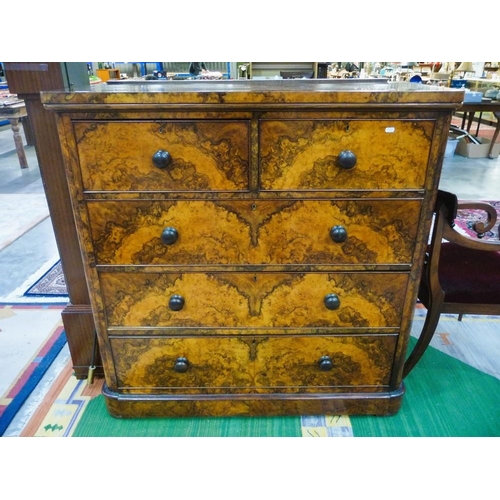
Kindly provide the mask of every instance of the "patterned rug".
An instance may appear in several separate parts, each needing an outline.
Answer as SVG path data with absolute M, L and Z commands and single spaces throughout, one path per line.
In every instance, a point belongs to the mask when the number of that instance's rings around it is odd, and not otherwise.
M 60 261 L 58 261 L 39 279 L 24 293 L 24 296 L 29 297 L 39 297 L 62 296 L 67 296 L 67 289 L 65 279 Z
M 464 234 L 475 237 L 476 235 L 473 229 L 474 222 L 486 222 L 486 213 L 478 210 L 460 210 L 455 221 L 457 229 Z M 486 201 L 496 208 L 497 214 L 497 221 L 494 227 L 490 231 L 486 232 L 482 239 L 484 241 L 500 241 L 499 233 L 500 217 L 500 201 Z
M 55 255 L 27 278 L 17 288 L 6 295 L 0 297 L 0 307 L 3 305 L 29 305 L 33 306 L 46 305 L 50 305 L 59 306 L 68 304 L 69 298 L 64 276 L 60 262 L 59 257 Z
M 7 388 L 0 398 L 0 436 L 3 436 L 9 425 L 43 378 L 66 343 L 66 336 L 60 318 L 60 307 L 46 306 L 25 306 L 17 305 L 0 307 L 0 332 L 2 332 L 2 348 L 13 351 L 2 359 L 9 364 L 0 368 L 1 378 L 7 377 L 1 382 L 9 384 Z M 10 365 L 14 366 L 23 362 L 19 350 L 33 352 L 34 354 L 16 376 L 11 375 Z M 37 328 L 33 328 L 33 319 L 38 317 Z M 55 326 L 53 318 L 57 318 Z

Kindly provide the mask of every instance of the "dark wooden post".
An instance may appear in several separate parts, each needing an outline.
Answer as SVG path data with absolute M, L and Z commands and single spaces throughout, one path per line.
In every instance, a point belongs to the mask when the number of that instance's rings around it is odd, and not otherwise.
M 30 126 L 33 133 L 34 143 L 55 236 L 68 291 L 69 303 L 61 313 L 76 376 L 80 379 L 86 378 L 91 361 L 94 344 L 94 323 L 72 211 L 54 113 L 45 110 L 41 103 L 40 91 L 76 88 L 89 85 L 86 63 L 34 62 L 13 62 L 4 64 L 9 91 L 16 94 L 25 101 Z M 95 365 L 101 364 L 98 353 Z M 96 373 L 102 372 L 102 367 L 98 366 Z

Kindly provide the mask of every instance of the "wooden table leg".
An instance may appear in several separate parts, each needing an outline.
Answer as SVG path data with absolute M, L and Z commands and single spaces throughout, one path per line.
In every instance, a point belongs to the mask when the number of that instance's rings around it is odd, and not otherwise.
M 465 126 L 468 114 L 467 112 L 463 112 L 462 120 L 461 129 L 465 130 Z
M 482 118 L 482 114 L 484 113 L 480 112 L 479 115 L 477 127 L 476 132 L 476 137 L 480 136 L 479 135 L 479 132 Z
M 470 129 L 474 118 L 475 112 L 470 112 L 466 115 L 468 116 L 467 127 L 467 132 L 471 133 L 470 132 Z
M 500 131 L 500 112 L 493 112 L 493 113 L 497 120 L 497 123 L 495 131 L 492 138 L 488 154 L 489 159 L 493 159 L 492 151 Z
M 28 164 L 23 144 L 23 139 L 20 133 L 20 118 L 11 118 L 9 119 L 13 132 L 15 145 L 20 165 L 21 168 L 28 168 Z

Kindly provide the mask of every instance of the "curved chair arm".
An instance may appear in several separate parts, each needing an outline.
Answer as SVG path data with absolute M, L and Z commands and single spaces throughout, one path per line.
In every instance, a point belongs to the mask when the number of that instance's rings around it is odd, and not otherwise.
M 497 213 L 495 208 L 491 205 L 485 202 L 475 201 L 458 201 L 457 206 L 457 211 L 464 209 L 483 210 L 487 215 L 487 219 L 486 223 L 479 221 L 473 224 L 473 230 L 478 234 L 478 238 L 482 238 L 486 232 L 491 230 L 495 226 L 497 219 Z
M 500 251 L 500 241 L 481 241 L 469 236 L 464 235 L 460 233 L 455 229 L 448 225 L 445 225 L 444 224 L 442 238 L 452 243 L 473 249 L 488 251 Z

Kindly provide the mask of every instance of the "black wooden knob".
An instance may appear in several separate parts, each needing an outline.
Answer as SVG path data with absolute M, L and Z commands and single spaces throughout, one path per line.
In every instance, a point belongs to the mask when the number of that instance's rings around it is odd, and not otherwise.
M 322 356 L 318 362 L 319 369 L 322 371 L 328 371 L 332 370 L 333 366 L 333 362 L 330 356 Z
M 352 169 L 356 164 L 357 160 L 356 155 L 352 152 L 348 150 L 342 150 L 337 157 L 337 164 L 340 168 L 345 169 Z
M 325 306 L 330 310 L 334 310 L 339 308 L 340 304 L 340 300 L 337 294 L 332 293 L 325 296 L 324 301 Z
M 330 231 L 330 235 L 333 241 L 337 243 L 341 243 L 346 241 L 347 237 L 347 232 L 345 228 L 340 225 L 336 225 L 332 227 Z
M 173 311 L 180 311 L 183 307 L 185 303 L 185 299 L 180 295 L 175 294 L 174 296 L 173 294 L 169 300 L 169 308 Z
M 169 152 L 164 150 L 159 150 L 152 156 L 152 161 L 156 168 L 163 169 L 167 167 L 171 164 L 172 160 L 171 156 Z
M 174 366 L 174 370 L 179 373 L 183 373 L 187 371 L 189 368 L 189 363 L 186 357 L 178 357 L 176 361 Z
M 168 245 L 172 245 L 173 244 L 177 241 L 178 237 L 178 233 L 176 229 L 172 227 L 167 227 L 162 231 L 161 238 L 162 242 Z

